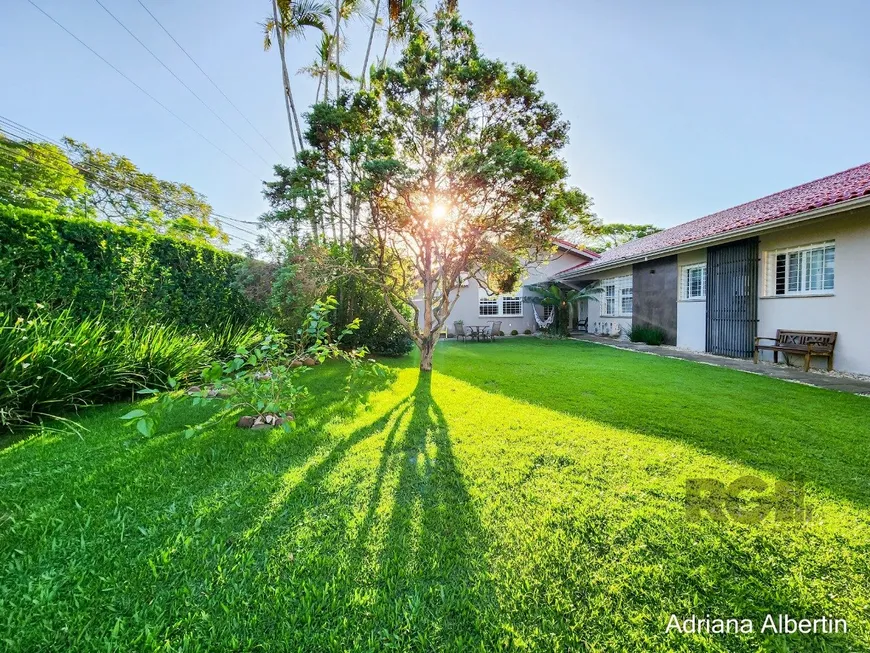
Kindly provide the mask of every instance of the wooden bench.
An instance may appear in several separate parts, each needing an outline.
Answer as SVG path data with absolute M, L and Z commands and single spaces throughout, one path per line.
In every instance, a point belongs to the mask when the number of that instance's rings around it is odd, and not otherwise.
M 785 354 L 796 354 L 804 356 L 804 371 L 809 371 L 811 356 L 827 357 L 827 371 L 833 370 L 833 354 L 838 332 L 782 330 L 778 329 L 775 338 L 763 337 L 755 337 L 754 361 L 757 365 L 760 351 L 773 351 L 775 364 L 778 360 L 778 354 L 781 352 Z M 760 341 L 772 341 L 774 344 L 760 344 Z

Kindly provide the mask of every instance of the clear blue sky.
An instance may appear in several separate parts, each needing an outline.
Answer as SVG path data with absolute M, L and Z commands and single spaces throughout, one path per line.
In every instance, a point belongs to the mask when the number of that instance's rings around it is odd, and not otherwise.
M 473 24 L 484 53 L 538 70 L 542 87 L 573 125 L 566 155 L 574 182 L 594 198 L 596 212 L 606 221 L 647 222 L 670 226 L 870 160 L 870 41 L 866 37 L 870 6 L 867 2 L 730 1 L 718 2 L 540 0 L 532 4 L 518 0 L 460 0 L 461 11 Z M 187 182 L 207 195 L 217 212 L 252 220 L 265 209 L 258 178 L 267 178 L 271 170 L 165 71 L 92 0 L 34 0 L 86 42 L 256 174 L 243 171 L 177 121 L 34 9 L 26 0 L 3 0 L 0 69 L 3 85 L 0 113 L 56 139 L 64 134 L 130 157 L 143 169 L 164 178 Z M 288 161 L 290 154 L 276 52 L 263 53 L 260 26 L 270 7 L 269 0 L 143 0 Z M 276 155 L 216 92 L 134 0 L 102 0 L 271 164 Z M 293 69 L 313 60 L 314 40 L 290 45 Z M 315 88 L 309 79 L 297 78 L 293 83 L 299 104 L 310 103 Z M 362 24 L 350 28 L 351 51 L 345 58 L 356 59 L 364 37 Z

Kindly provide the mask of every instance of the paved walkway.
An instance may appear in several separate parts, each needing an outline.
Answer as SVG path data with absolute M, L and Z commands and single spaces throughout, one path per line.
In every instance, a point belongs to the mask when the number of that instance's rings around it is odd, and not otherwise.
M 714 365 L 789 381 L 802 383 L 822 388 L 855 394 L 870 395 L 870 381 L 838 376 L 821 372 L 804 372 L 799 368 L 763 362 L 755 365 L 751 359 L 736 359 L 695 352 L 669 347 L 658 347 L 587 334 L 576 334 L 571 337 L 579 340 L 601 344 L 623 349 L 649 353 L 656 355 Z

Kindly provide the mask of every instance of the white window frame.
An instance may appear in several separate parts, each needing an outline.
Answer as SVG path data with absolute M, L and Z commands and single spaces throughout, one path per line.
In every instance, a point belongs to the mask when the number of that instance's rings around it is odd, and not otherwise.
M 765 297 L 777 298 L 788 297 L 804 297 L 834 295 L 836 286 L 836 255 L 835 240 L 769 251 L 766 256 L 766 268 Z M 821 288 L 811 288 L 810 266 L 813 252 L 821 252 Z M 784 256 L 783 267 L 782 292 L 777 292 L 778 260 L 780 256 Z M 830 287 L 826 287 L 826 270 L 830 268 Z M 832 258 L 828 267 L 828 253 Z M 796 287 L 792 286 L 792 281 L 796 281 Z
M 681 267 L 680 278 L 681 282 L 680 297 L 681 301 L 706 301 L 706 290 L 707 268 L 706 263 L 698 263 L 696 264 L 685 265 Z M 692 295 L 692 288 L 691 277 L 692 273 L 699 270 L 701 271 L 701 287 L 700 294 L 696 295 Z
M 631 317 L 634 310 L 630 309 L 626 312 L 623 305 L 626 299 L 633 302 L 633 276 L 630 274 L 601 280 L 600 286 L 603 290 L 602 300 L 600 304 L 603 310 L 599 313 L 601 317 Z M 609 306 L 611 301 L 613 306 L 612 311 Z
M 524 314 L 524 306 L 522 292 L 522 288 L 518 293 L 507 295 L 494 295 L 490 294 L 483 288 L 479 288 L 478 309 L 478 317 L 483 318 L 501 317 L 510 318 L 521 318 Z M 485 313 L 481 310 L 484 305 L 490 307 L 495 306 L 495 312 L 489 312 Z M 512 309 L 518 308 L 518 313 L 516 310 L 506 311 L 505 306 L 506 302 L 509 302 L 508 306 Z

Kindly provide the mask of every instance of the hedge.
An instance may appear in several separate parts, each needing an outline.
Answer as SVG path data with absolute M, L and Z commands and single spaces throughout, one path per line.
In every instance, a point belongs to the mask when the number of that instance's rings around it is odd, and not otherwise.
M 257 317 L 255 308 L 235 285 L 236 267 L 243 257 L 205 245 L 187 242 L 150 232 L 88 219 L 68 218 L 0 204 L 0 310 L 25 315 L 41 305 L 53 309 L 69 309 L 76 315 L 89 316 L 101 313 L 121 317 L 136 315 L 185 326 L 216 326 L 230 322 L 250 322 Z

